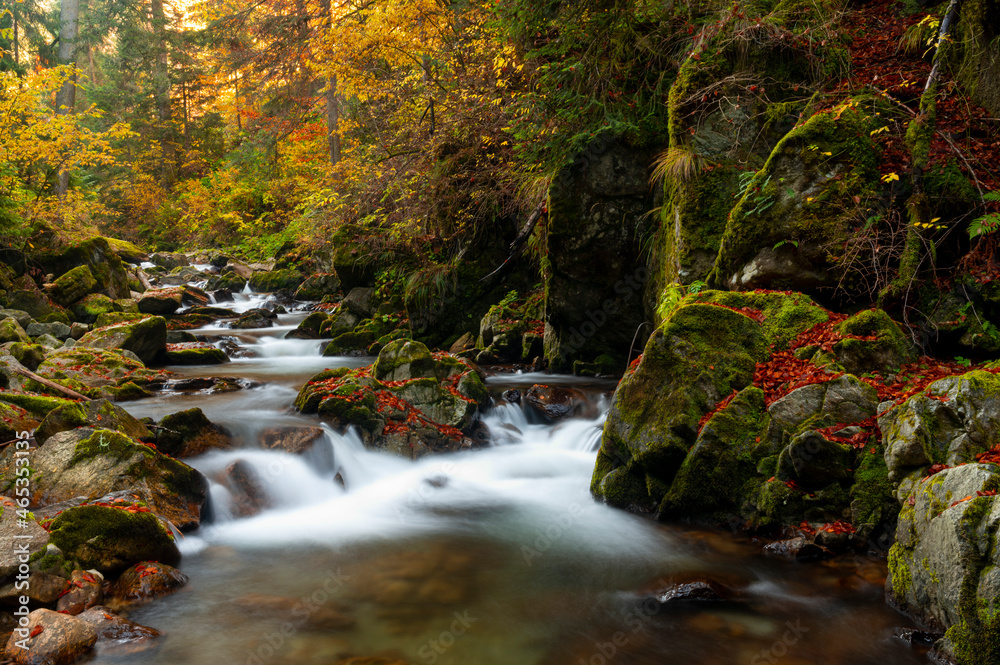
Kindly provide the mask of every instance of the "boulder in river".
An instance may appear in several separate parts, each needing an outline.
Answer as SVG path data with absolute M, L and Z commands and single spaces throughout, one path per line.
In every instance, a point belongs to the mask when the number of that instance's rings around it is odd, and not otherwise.
M 80 346 L 104 349 L 124 349 L 134 352 L 144 364 L 155 363 L 165 351 L 166 341 L 166 320 L 158 316 L 149 316 L 133 321 L 123 322 L 98 328 L 86 334 L 79 342 Z
M 62 349 L 50 354 L 35 370 L 38 375 L 92 398 L 104 397 L 116 401 L 123 401 L 148 395 L 143 388 L 163 379 L 163 373 L 148 369 L 130 351 L 123 349 L 109 350 L 77 346 L 69 349 Z M 49 388 L 30 380 L 24 385 L 31 390 L 51 392 Z
M 64 594 L 59 597 L 57 604 L 57 611 L 71 615 L 78 615 L 88 609 L 101 604 L 104 598 L 103 585 L 103 575 L 96 570 L 92 572 L 78 569 L 73 571 L 69 583 L 69 587 Z
M 93 291 L 99 285 L 87 265 L 80 265 L 71 269 L 50 284 L 46 285 L 46 289 L 49 295 L 55 302 L 64 307 L 68 307 Z
M 185 585 L 189 580 L 188 576 L 170 565 L 155 561 L 144 561 L 138 563 L 122 572 L 118 579 L 111 587 L 111 592 L 117 601 L 128 603 L 140 603 L 173 593 Z
M 554 423 L 567 418 L 576 417 L 593 417 L 597 415 L 589 407 L 585 395 L 579 389 L 539 385 L 534 385 L 524 393 L 523 399 L 532 414 L 544 422 L 549 423 Z
M 276 317 L 273 314 L 263 309 L 257 308 L 248 311 L 239 316 L 236 320 L 230 323 L 230 328 L 237 329 L 257 329 L 273 327 L 274 323 L 272 319 Z
M 94 500 L 115 491 L 131 490 L 160 516 L 182 530 L 197 526 L 207 494 L 207 481 L 198 471 L 147 446 L 136 442 L 119 432 L 87 427 L 58 433 L 47 439 L 43 445 L 29 452 L 29 465 L 34 471 L 31 487 L 33 505 L 46 505 L 82 496 Z M 15 453 L 9 447 L 0 454 L 0 483 L 13 483 L 16 477 Z
M 148 561 L 176 564 L 181 558 L 171 533 L 161 520 L 142 504 L 83 505 L 66 510 L 55 517 L 48 526 L 52 540 L 68 559 L 78 562 L 81 567 L 95 569 L 103 573 L 117 573 L 139 562 Z
M 97 632 L 90 624 L 76 617 L 45 609 L 38 609 L 28 615 L 27 626 L 14 631 L 8 640 L 4 654 L 15 665 L 69 665 L 90 651 L 97 641 Z
M 40 445 L 55 434 L 79 427 L 90 426 L 96 428 L 116 430 L 135 440 L 151 440 L 153 435 L 145 425 L 122 408 L 105 399 L 99 399 L 86 402 L 65 404 L 49 412 L 35 432 L 35 438 Z
M 141 313 L 155 315 L 167 315 L 172 314 L 178 310 L 182 305 L 183 290 L 179 288 L 166 288 L 168 289 L 148 290 L 138 299 L 138 308 Z
M 323 301 L 331 299 L 340 295 L 341 287 L 341 283 L 339 277 L 334 273 L 314 273 L 305 280 L 298 288 L 295 292 L 294 297 L 297 300 L 308 301 Z
M 156 425 L 157 435 L 156 442 L 157 450 L 177 458 L 193 457 L 211 450 L 232 448 L 235 444 L 229 432 L 224 428 L 211 422 L 200 408 L 196 407 L 164 416 Z
M 166 359 L 168 364 L 177 365 L 210 365 L 230 362 L 230 358 L 223 350 L 205 342 L 187 342 L 187 343 L 166 344 Z

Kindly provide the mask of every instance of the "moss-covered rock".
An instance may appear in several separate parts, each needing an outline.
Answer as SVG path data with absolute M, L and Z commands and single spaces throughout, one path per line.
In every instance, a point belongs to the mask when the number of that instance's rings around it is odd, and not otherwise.
M 116 431 L 84 427 L 58 433 L 48 438 L 44 445 L 29 452 L 28 465 L 32 471 L 30 488 L 32 504 L 42 506 L 83 496 L 93 500 L 114 492 L 126 490 L 136 495 L 158 515 L 174 524 L 178 529 L 188 529 L 197 526 L 207 494 L 208 482 L 198 471 Z M 14 487 L 17 467 L 13 451 L 9 448 L 0 455 L 0 487 Z
M 317 311 L 310 314 L 293 330 L 286 333 L 286 338 L 301 339 L 321 339 L 321 334 L 320 332 L 322 324 L 328 320 L 329 316 L 327 313 Z
M 138 308 L 140 313 L 156 315 L 169 315 L 180 309 L 182 305 L 183 291 L 179 288 L 150 290 L 145 292 L 138 301 Z
M 130 294 L 128 286 L 128 276 L 120 258 L 112 249 L 106 238 L 96 237 L 73 245 L 62 250 L 57 249 L 39 253 L 36 258 L 44 267 L 46 271 L 54 274 L 57 278 L 80 266 L 86 266 L 96 282 L 95 290 L 114 299 L 128 298 Z
M 0 443 L 14 440 L 20 434 L 27 431 L 32 431 L 38 426 L 39 418 L 31 414 L 25 409 L 16 405 L 4 402 L 0 402 Z
M 29 343 L 30 341 L 26 332 L 15 318 L 9 317 L 0 321 L 0 344 L 11 342 Z
M 852 336 L 836 343 L 833 351 L 839 363 L 849 372 L 855 374 L 863 374 L 875 372 L 887 372 L 900 367 L 915 358 L 910 341 L 900 328 L 882 309 L 872 309 L 863 311 L 849 318 L 837 326 L 837 331 L 842 334 Z
M 433 353 L 422 343 L 400 338 L 390 343 L 382 350 L 372 368 L 373 376 L 380 381 L 405 381 L 417 378 L 434 378 L 440 381 L 465 373 L 471 369 L 468 363 L 447 354 Z
M 50 354 L 36 370 L 39 375 L 92 398 L 105 398 L 116 400 L 122 398 L 116 391 L 127 388 L 130 383 L 140 387 L 163 380 L 165 373 L 147 368 L 126 350 L 108 350 L 76 346 Z M 29 381 L 25 387 L 40 392 L 52 392 L 44 385 Z
M 0 402 L 13 405 L 22 409 L 39 421 L 43 419 L 53 410 L 63 406 L 76 404 L 66 399 L 29 393 L 0 392 Z
M 98 328 L 87 333 L 79 342 L 79 346 L 103 349 L 125 349 L 134 353 L 146 364 L 156 363 L 166 350 L 166 321 L 160 316 L 150 316 L 135 321 L 118 323 Z
M 120 305 L 106 295 L 100 294 L 89 294 L 72 305 L 70 309 L 75 320 L 84 323 L 90 324 L 95 323 L 102 314 L 122 311 Z
M 249 281 L 251 288 L 256 292 L 262 292 L 269 293 L 283 290 L 293 292 L 303 283 L 303 277 L 297 270 L 291 269 L 280 269 L 264 272 L 255 272 L 250 276 Z
M 80 265 L 71 269 L 47 286 L 47 290 L 52 300 L 64 307 L 68 307 L 93 291 L 99 285 L 87 265 Z
M 874 189 L 878 181 L 876 152 L 869 132 L 870 116 L 859 110 L 857 102 L 849 100 L 836 108 L 814 114 L 789 132 L 775 147 L 765 164 L 748 183 L 742 197 L 729 214 L 725 231 L 709 282 L 740 289 L 761 288 L 789 288 L 799 291 L 813 291 L 838 284 L 839 275 L 830 261 L 829 247 L 844 240 L 847 220 L 851 219 L 856 206 L 855 199 Z
M 166 344 L 166 363 L 173 365 L 207 365 L 228 363 L 230 359 L 224 351 L 210 344 L 202 342 L 188 342 L 188 343 Z
M 21 365 L 30 370 L 35 371 L 44 361 L 47 356 L 51 353 L 50 349 L 39 344 L 35 343 L 27 343 L 15 342 L 8 348 L 9 352 Z
M 104 237 L 113 252 L 123 261 L 134 265 L 138 265 L 149 260 L 149 255 L 139 247 L 133 243 L 115 238 Z
M 885 411 L 878 421 L 882 433 L 889 478 L 897 487 L 897 498 L 902 502 L 919 483 L 928 468 L 934 464 L 956 465 L 975 461 L 977 455 L 990 449 L 997 441 L 996 433 L 1000 428 L 1000 377 L 988 372 L 976 370 L 965 374 L 946 378 L 933 383 L 924 391 Z
M 295 291 L 294 298 L 297 300 L 330 302 L 341 296 L 341 282 L 336 273 L 315 273 L 307 278 Z
M 48 438 L 60 432 L 87 426 L 103 429 L 111 429 L 122 433 L 134 440 L 152 440 L 152 432 L 140 421 L 123 409 L 106 399 L 99 399 L 86 402 L 67 404 L 54 409 L 47 414 L 35 433 L 35 438 L 39 444 L 43 444 Z
M 127 322 L 133 322 L 141 320 L 149 316 L 138 312 L 137 308 L 133 311 L 128 311 L 123 308 L 99 314 L 94 324 L 95 328 L 100 328 Z M 120 307 L 123 301 L 115 301 Z M 134 301 L 128 301 L 135 305 Z
M 1000 545 L 1000 501 L 994 494 L 1000 487 L 1000 474 L 993 464 L 969 464 L 940 472 L 914 487 L 900 514 L 896 542 L 890 552 L 886 591 L 890 602 L 938 631 L 946 631 L 946 637 L 936 646 L 964 665 L 986 665 L 1000 659 L 996 617 L 1000 612 L 1000 576 L 995 555 Z
M 175 565 L 180 559 L 180 554 L 169 531 L 152 512 L 134 512 L 137 507 L 124 504 L 120 507 L 96 505 L 86 505 L 70 509 L 57 516 L 50 525 L 50 534 L 53 542 L 70 558 L 78 562 L 81 568 L 98 570 L 103 573 L 116 573 L 142 561 L 156 561 Z

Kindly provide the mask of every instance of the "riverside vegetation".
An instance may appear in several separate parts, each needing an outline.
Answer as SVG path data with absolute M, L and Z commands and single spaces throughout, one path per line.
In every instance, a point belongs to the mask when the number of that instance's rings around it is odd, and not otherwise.
M 523 401 L 540 421 L 555 422 L 591 408 L 573 389 L 543 386 L 491 396 L 485 378 L 499 366 L 616 379 L 589 490 L 595 500 L 663 522 L 706 526 L 760 539 L 767 554 L 799 563 L 858 554 L 886 561 L 885 601 L 924 626 L 931 658 L 963 665 L 1000 664 L 1000 111 L 1000 2 L 955 0 L 932 7 L 894 0 L 670 3 L 639 0 L 495 3 L 267 1 L 237 12 L 221 1 L 134 9 L 100 2 L 82 16 L 65 0 L 57 18 L 32 1 L 0 11 L 0 234 L 0 443 L 31 430 L 29 520 L 18 523 L 16 445 L 0 451 L 0 544 L 26 537 L 30 572 L 26 626 L 10 611 L 0 612 L 11 661 L 70 663 L 98 645 L 155 645 L 158 631 L 126 619 L 128 609 L 184 587 L 177 540 L 211 518 L 213 481 L 230 489 L 239 518 L 258 514 L 266 504 L 263 482 L 238 462 L 211 480 L 184 460 L 244 444 L 197 409 L 141 420 L 122 407 L 171 392 L 230 393 L 259 385 L 224 371 L 241 347 L 204 333 L 218 323 L 235 333 L 266 330 L 291 309 L 309 308 L 287 339 L 322 341 L 324 358 L 366 358 L 367 365 L 326 369 L 299 387 L 293 409 L 338 432 L 354 431 L 366 448 L 414 460 L 495 446 L 504 436 L 482 418 L 501 403 Z M 325 434 L 320 428 L 278 428 L 266 446 L 300 454 Z M 0 554 L 0 600 L 13 609 L 18 559 L 6 544 Z M 274 294 L 264 305 L 237 313 L 226 305 L 244 292 Z M 719 600 L 729 593 L 714 581 L 672 593 Z M 218 365 L 217 377 L 187 377 L 181 367 Z M 354 622 L 331 609 L 328 618 L 338 631 Z M 59 57 L 45 42 L 59 34 Z

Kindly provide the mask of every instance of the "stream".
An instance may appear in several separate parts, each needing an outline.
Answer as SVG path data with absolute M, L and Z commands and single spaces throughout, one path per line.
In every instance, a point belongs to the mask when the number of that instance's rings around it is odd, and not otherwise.
M 577 665 L 679 663 L 685 664 L 896 665 L 927 663 L 926 657 L 892 635 L 895 628 L 914 625 L 883 603 L 884 562 L 855 555 L 806 565 L 764 558 L 759 542 L 725 533 L 665 525 L 593 502 L 588 490 L 603 418 L 570 420 L 555 426 L 530 422 L 520 407 L 504 403 L 484 416 L 498 442 L 487 449 L 411 461 L 366 450 L 357 436 L 330 430 L 303 456 L 265 450 L 256 444 L 260 430 L 281 425 L 318 426 L 318 418 L 296 414 L 290 407 L 301 384 L 326 367 L 366 365 L 371 359 L 321 357 L 322 342 L 282 339 L 306 314 L 280 314 L 277 327 L 250 331 L 209 328 L 192 331 L 213 338 L 232 337 L 251 356 L 223 365 L 171 369 L 183 376 L 234 376 L 253 380 L 259 387 L 223 394 L 167 394 L 123 405 L 135 416 L 156 418 L 194 406 L 231 431 L 244 447 L 185 460 L 211 478 L 239 459 L 249 464 L 263 481 L 270 504 L 259 516 L 234 519 L 228 489 L 212 482 L 210 514 L 200 529 L 178 539 L 189 584 L 179 592 L 133 610 L 129 618 L 164 632 L 153 648 L 133 652 L 125 646 L 99 649 L 92 663 L 141 665 L 333 664 L 348 656 L 373 657 L 424 665 Z M 706 578 L 738 590 L 732 601 L 691 603 L 660 609 L 650 600 L 656 580 L 683 582 Z M 556 383 L 584 390 L 603 413 L 612 384 L 537 374 L 496 374 L 486 382 L 495 396 L 507 388 Z M 242 294 L 229 306 L 241 311 L 260 304 L 263 296 Z

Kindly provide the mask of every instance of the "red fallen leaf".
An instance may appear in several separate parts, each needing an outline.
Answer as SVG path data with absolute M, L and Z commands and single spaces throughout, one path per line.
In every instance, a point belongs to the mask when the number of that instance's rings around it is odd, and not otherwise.
M 799 529 L 805 533 L 810 534 L 814 534 L 816 530 L 812 527 L 811 527 L 807 521 L 803 520 L 798 526 Z
M 989 497 L 997 495 L 997 490 L 988 490 L 986 491 L 977 491 L 977 496 L 982 497 Z
M 827 533 L 836 534 L 853 534 L 857 530 L 850 523 L 838 520 L 836 522 L 824 524 L 819 530 Z
M 800 490 L 800 488 L 794 480 L 789 480 L 784 483 L 789 489 L 796 490 Z
M 44 629 L 42 625 L 36 625 L 32 630 L 30 634 L 29 633 L 29 638 L 33 638 L 42 633 Z
M 970 495 L 962 498 L 951 503 L 949 507 L 953 507 L 960 504 L 961 503 L 971 500 L 973 497 Z

